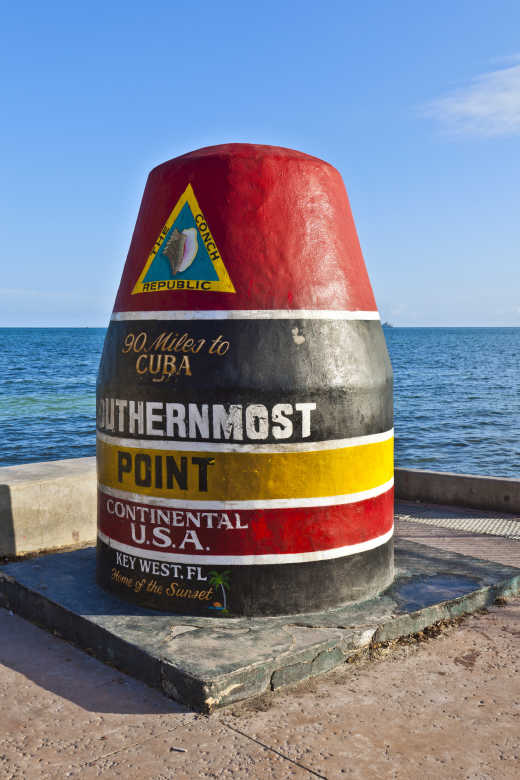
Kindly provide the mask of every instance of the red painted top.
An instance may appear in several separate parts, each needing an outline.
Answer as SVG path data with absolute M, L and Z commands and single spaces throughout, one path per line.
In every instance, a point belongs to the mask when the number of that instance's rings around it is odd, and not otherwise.
M 149 175 L 113 312 L 159 310 L 232 310 L 271 309 L 375 310 L 376 306 L 342 178 L 336 169 L 322 160 L 291 149 L 251 144 L 227 144 L 198 150 L 171 160 L 153 169 Z M 236 293 L 177 289 L 131 294 L 166 221 L 190 183 Z

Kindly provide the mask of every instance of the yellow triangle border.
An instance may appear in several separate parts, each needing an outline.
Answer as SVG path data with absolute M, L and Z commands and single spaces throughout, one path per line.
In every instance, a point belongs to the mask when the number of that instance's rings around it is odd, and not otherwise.
M 208 224 L 200 207 L 190 182 L 178 200 L 165 223 L 148 257 L 141 273 L 132 291 L 132 295 L 141 293 L 154 292 L 195 290 L 199 291 L 232 293 L 236 292 L 210 230 Z M 169 231 L 186 203 L 188 203 L 196 223 L 199 237 L 205 246 L 218 278 L 217 280 L 166 280 L 159 282 L 144 283 L 144 280 L 152 263 Z M 199 225 L 203 224 L 207 227 L 201 232 Z M 209 246 L 213 247 L 210 254 Z M 196 284 L 195 288 L 189 284 Z

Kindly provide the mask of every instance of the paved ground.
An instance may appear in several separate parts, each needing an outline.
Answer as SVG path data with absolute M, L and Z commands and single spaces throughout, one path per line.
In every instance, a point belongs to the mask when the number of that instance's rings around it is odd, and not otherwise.
M 471 617 L 426 641 L 380 649 L 373 660 L 365 659 L 307 683 L 223 710 L 208 718 L 177 707 L 160 694 L 110 668 L 4 610 L 0 610 L 0 778 L 125 777 L 159 780 L 206 777 L 255 778 L 317 777 L 388 778 L 515 778 L 520 777 L 520 598 L 481 615 Z M 421 522 L 421 508 L 402 505 L 398 533 L 419 542 L 520 566 L 520 540 L 475 532 L 467 513 L 460 512 L 463 528 L 444 528 Z

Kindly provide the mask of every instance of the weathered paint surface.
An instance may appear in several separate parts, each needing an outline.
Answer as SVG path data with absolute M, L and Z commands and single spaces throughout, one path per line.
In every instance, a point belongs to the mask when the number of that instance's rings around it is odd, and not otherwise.
M 230 144 L 202 149 L 168 161 L 151 171 L 142 201 L 114 311 L 172 310 L 291 309 L 336 309 L 374 311 L 376 307 L 342 179 L 337 170 L 323 161 L 293 150 L 245 144 Z M 230 293 L 190 290 L 163 291 L 146 295 L 131 294 L 169 215 L 188 185 L 192 187 L 236 292 Z
M 237 144 L 201 150 L 165 163 L 150 174 L 107 336 L 98 378 L 98 580 L 104 586 L 147 607 L 207 614 L 272 614 L 320 608 L 374 595 L 393 579 L 393 479 L 392 374 L 379 319 L 340 175 L 325 162 L 291 150 Z

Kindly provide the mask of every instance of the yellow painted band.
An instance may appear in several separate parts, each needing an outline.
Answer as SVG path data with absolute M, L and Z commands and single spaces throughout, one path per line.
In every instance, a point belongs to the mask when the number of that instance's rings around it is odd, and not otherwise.
M 313 498 L 356 493 L 377 487 L 393 478 L 393 438 L 381 442 L 330 450 L 303 452 L 260 453 L 145 450 L 114 445 L 98 440 L 98 478 L 101 483 L 111 488 L 149 496 L 215 501 L 228 501 Z

